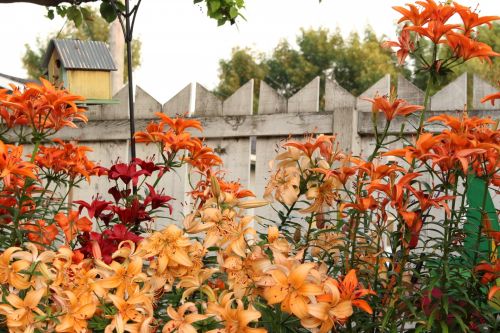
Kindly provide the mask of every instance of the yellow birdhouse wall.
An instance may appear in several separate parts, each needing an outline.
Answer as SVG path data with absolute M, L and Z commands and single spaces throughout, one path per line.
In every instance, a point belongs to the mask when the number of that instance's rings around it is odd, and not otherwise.
M 111 77 L 110 72 L 104 71 L 80 70 L 67 70 L 66 74 L 67 78 L 66 87 L 70 92 L 84 97 L 87 99 L 111 99 Z

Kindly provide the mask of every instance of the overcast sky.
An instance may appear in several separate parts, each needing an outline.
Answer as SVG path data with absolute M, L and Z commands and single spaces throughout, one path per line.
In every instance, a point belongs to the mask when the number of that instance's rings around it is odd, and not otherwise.
M 143 0 L 139 11 L 134 34 L 142 39 L 142 65 L 136 72 L 135 83 L 149 92 L 162 104 L 190 82 L 196 81 L 211 89 L 217 84 L 218 62 L 220 58 L 228 58 L 234 46 L 247 46 L 269 54 L 278 41 L 284 37 L 293 42 L 301 27 L 324 27 L 333 29 L 339 26 L 345 36 L 354 30 L 362 31 L 367 24 L 371 25 L 378 35 L 383 34 L 393 37 L 398 14 L 391 9 L 391 5 L 401 5 L 410 1 L 403 0 L 324 0 L 320 3 L 316 0 L 246 0 L 246 8 L 244 12 L 247 21 L 240 21 L 237 26 L 216 27 L 216 22 L 208 18 L 201 7 L 193 5 L 193 0 Z M 0 53 L 0 72 L 21 77 L 26 75 L 20 60 L 24 51 L 24 43 L 34 45 L 37 36 L 44 37 L 47 33 L 60 30 L 65 22 L 61 19 L 50 20 L 45 17 L 46 11 L 44 7 L 28 4 L 0 4 L 0 25 L 2 33 L 2 45 Z M 482 15 L 500 15 L 500 0 L 479 0 Z M 478 1 L 462 0 L 460 3 L 476 7 Z

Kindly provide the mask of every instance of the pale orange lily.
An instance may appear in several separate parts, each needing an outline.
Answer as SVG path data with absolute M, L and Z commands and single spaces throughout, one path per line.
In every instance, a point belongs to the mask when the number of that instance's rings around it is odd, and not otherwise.
M 314 296 L 322 293 L 322 288 L 317 284 L 311 282 L 310 271 L 315 267 L 315 263 L 306 263 L 297 265 L 290 270 L 284 266 L 279 265 L 279 268 L 271 270 L 268 272 L 273 278 L 275 283 L 273 286 L 265 288 L 263 294 L 269 305 L 281 303 L 281 308 L 284 312 L 292 313 L 301 319 L 308 316 L 308 312 L 307 305 L 309 301 L 309 296 Z
M 162 330 L 162 333 L 170 333 L 174 332 L 183 333 L 197 333 L 197 329 L 193 326 L 191 324 L 205 319 L 209 317 L 208 315 L 198 314 L 198 311 L 194 303 L 189 302 L 182 305 L 176 310 L 170 305 L 167 309 L 167 314 L 171 320 L 165 324 Z M 186 314 L 187 311 L 190 314 Z
M 207 312 L 208 314 L 215 315 L 221 319 L 225 326 L 223 330 L 208 331 L 214 333 L 218 332 L 229 333 L 266 333 L 267 330 L 260 328 L 254 328 L 247 326 L 252 322 L 257 320 L 261 317 L 261 313 L 255 309 L 252 305 L 249 305 L 247 309 L 244 308 L 243 302 L 239 299 L 232 298 L 233 294 L 231 293 L 223 293 L 219 298 L 219 303 L 212 302 L 208 303 Z M 236 307 L 232 307 L 234 303 L 236 303 Z
M 214 291 L 207 285 L 204 283 L 219 269 L 210 269 L 201 269 L 197 275 L 191 276 L 186 276 L 181 279 L 177 285 L 178 288 L 185 288 L 185 289 L 182 295 L 181 300 L 185 299 L 197 291 L 201 292 L 208 296 L 209 300 L 215 301 L 216 297 Z
M 96 310 L 96 302 L 91 293 L 86 293 L 82 294 L 77 297 L 73 292 L 67 290 L 63 292 L 67 299 L 63 301 L 65 306 L 64 307 L 65 314 L 59 318 L 59 324 L 55 327 L 56 332 L 73 333 L 71 332 L 80 333 L 84 333 L 88 332 L 88 321 L 94 314 Z
M 7 321 L 7 325 L 11 331 L 18 332 L 22 331 L 29 332 L 33 330 L 36 317 L 36 315 L 45 315 L 45 313 L 37 307 L 46 292 L 46 289 L 42 288 L 43 289 L 32 290 L 28 291 L 22 300 L 18 295 L 11 293 L 5 297 L 8 303 L 8 304 L 0 304 L 0 314 L 6 316 Z
M 21 250 L 21 248 L 15 247 L 10 247 L 3 252 L 0 256 L 0 283 L 4 284 L 7 283 L 16 288 L 20 290 L 29 288 L 31 284 L 27 278 L 28 277 L 19 273 L 26 270 L 32 265 L 29 261 L 23 260 L 17 260 L 12 263 L 12 255 L 16 252 Z
M 147 281 L 147 275 L 142 272 L 143 261 L 139 256 L 134 256 L 124 263 L 121 264 L 115 261 L 108 265 L 99 260 L 97 262 L 102 269 L 100 271 L 106 270 L 111 273 L 103 272 L 103 276 L 110 275 L 97 282 L 99 286 L 105 289 L 116 289 L 115 294 L 120 297 L 124 297 L 125 293 L 130 294 L 137 288 L 139 284 Z
M 343 324 L 353 313 L 352 303 L 350 299 L 341 299 L 339 290 L 333 279 L 329 278 L 324 283 L 323 287 L 324 289 L 324 293 L 316 297 L 317 302 L 308 305 L 308 312 L 312 317 L 303 319 L 301 322 L 304 327 L 312 329 L 319 327 L 319 333 L 329 333 L 336 323 Z
M 152 295 L 148 295 L 142 291 L 136 290 L 136 293 L 130 295 L 125 299 L 116 295 L 109 294 L 108 297 L 116 308 L 117 312 L 114 316 L 110 324 L 105 328 L 105 333 L 111 333 L 116 329 L 116 333 L 122 333 L 126 331 L 131 332 L 138 332 L 137 328 L 148 319 L 152 317 L 153 313 L 153 306 Z

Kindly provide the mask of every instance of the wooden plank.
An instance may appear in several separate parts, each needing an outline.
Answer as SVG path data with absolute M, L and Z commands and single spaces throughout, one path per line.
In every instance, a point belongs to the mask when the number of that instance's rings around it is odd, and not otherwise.
M 129 119 L 128 100 L 128 84 L 126 84 L 118 91 L 119 92 L 112 97 L 120 102 L 116 104 L 108 104 L 102 106 L 102 120 L 116 120 Z
M 168 101 L 163 105 L 163 113 L 164 113 L 171 117 L 178 115 L 183 115 L 189 113 L 191 104 L 191 98 L 192 84 L 189 84 L 185 87 Z
M 147 119 L 156 118 L 155 113 L 162 112 L 162 105 L 155 99 L 149 94 L 145 91 L 139 86 L 136 86 L 135 97 L 135 119 Z
M 253 78 L 243 85 L 235 92 L 224 101 L 222 105 L 222 115 L 251 115 L 253 108 L 253 100 L 254 82 Z
M 280 150 L 280 146 L 284 140 L 276 137 L 258 137 L 256 144 L 255 182 L 255 193 L 258 200 L 263 198 L 265 188 L 271 176 L 270 163 L 273 160 Z M 254 213 L 256 216 L 260 216 L 277 221 L 280 219 L 277 214 L 270 205 L 255 209 Z M 263 231 L 266 229 L 258 226 L 257 224 L 257 230 Z M 269 224 L 269 221 L 262 220 L 263 224 Z
M 467 73 L 463 73 L 463 74 L 439 91 L 431 97 L 431 110 L 436 111 L 444 111 L 463 110 L 465 105 L 467 104 Z
M 229 179 L 239 180 L 245 188 L 249 188 L 250 184 L 250 173 L 251 155 L 250 136 L 245 137 L 231 138 L 216 140 L 211 140 L 211 142 L 216 142 L 220 147 L 220 154 L 223 160 L 224 164 L 223 168 L 229 171 Z M 228 98 L 223 102 L 223 113 L 225 117 L 229 116 L 236 120 L 234 124 L 238 124 L 237 118 L 244 116 L 251 116 L 253 111 L 253 93 L 254 81 L 251 80 L 242 86 Z M 237 125 L 233 125 L 233 128 L 240 127 Z
M 356 98 L 346 90 L 333 80 L 327 79 L 325 86 L 325 111 L 332 112 L 332 125 L 333 133 L 337 135 L 337 139 L 340 145 L 340 148 L 348 151 L 352 151 L 353 136 L 356 132 L 356 127 L 354 122 Z
M 155 229 L 158 230 L 173 222 L 180 226 L 182 225 L 183 217 L 185 212 L 186 204 L 187 167 L 184 165 L 183 167 L 170 171 L 163 176 L 156 188 L 156 192 L 164 191 L 163 193 L 176 199 L 170 202 L 173 207 L 173 212 L 171 216 L 169 213 L 167 208 L 159 212 L 160 217 L 155 220 Z M 139 158 L 144 159 L 152 159 L 156 162 L 163 162 L 156 145 L 149 144 L 151 145 L 139 144 L 137 146 L 137 153 Z M 152 179 L 153 182 L 156 179 Z M 150 185 L 154 185 L 151 182 Z
M 118 160 L 123 161 L 128 161 L 128 145 L 126 141 L 113 141 L 109 142 L 88 142 L 84 144 L 94 150 L 88 154 L 88 158 L 105 167 L 109 167 Z M 93 196 L 100 195 L 106 200 L 112 200 L 112 196 L 108 192 L 109 188 L 113 185 L 108 181 L 107 177 L 92 177 L 90 184 L 85 182 L 81 184 L 80 188 L 74 190 L 73 199 L 76 200 L 82 200 L 91 201 Z
M 373 136 L 371 114 L 366 112 L 358 113 L 358 124 L 359 122 L 358 133 L 361 135 L 365 135 Z M 396 117 L 391 123 L 388 133 L 391 134 L 397 134 L 400 132 L 402 123 L 405 121 L 405 117 Z M 494 119 L 499 119 L 500 115 L 497 111 L 491 110 L 480 110 L 476 111 L 472 111 L 476 117 L 491 117 Z M 442 114 L 448 114 L 452 116 L 459 117 L 463 111 L 430 111 L 426 112 L 425 119 Z M 405 127 L 403 134 L 416 134 L 415 128 L 418 128 L 418 119 L 412 118 L 407 118 L 413 125 L 407 124 Z M 436 133 L 442 131 L 443 127 L 440 123 L 433 123 L 425 126 L 426 130 Z M 382 117 L 378 117 L 378 128 L 383 128 L 385 124 L 385 119 Z
M 320 80 L 319 76 L 311 81 L 294 95 L 288 99 L 287 113 L 304 113 L 319 112 L 319 100 Z
M 496 105 L 492 105 L 490 101 L 483 103 L 480 102 L 482 98 L 488 95 L 498 92 L 500 89 L 492 85 L 485 81 L 475 74 L 473 76 L 473 110 L 500 110 L 500 103 L 497 101 Z
M 418 105 L 424 105 L 424 92 L 400 74 L 398 74 L 397 85 L 397 92 L 398 98 L 405 99 L 409 104 Z
M 195 103 L 194 114 L 200 116 L 218 116 L 222 115 L 222 101 L 216 96 L 207 89 L 200 84 L 196 82 Z
M 364 100 L 361 98 L 372 98 L 377 95 L 381 96 L 384 95 L 388 95 L 390 92 L 390 76 L 391 75 L 387 74 L 383 77 L 359 96 L 357 100 L 357 110 L 361 112 L 367 112 L 371 111 L 372 105 L 369 101 Z
M 308 114 L 284 114 L 262 115 L 206 117 L 194 117 L 202 122 L 204 129 L 200 136 L 208 138 L 221 138 L 238 137 L 261 136 L 277 136 L 300 135 L 306 132 L 313 133 L 328 133 L 332 131 L 332 113 L 319 112 Z M 79 122 L 77 129 L 70 128 L 62 129 L 56 136 L 66 140 L 71 139 L 75 139 L 81 141 L 103 141 L 126 140 L 129 136 L 129 124 L 128 120 L 122 120 L 106 121 L 91 121 L 87 124 Z M 150 120 L 140 119 L 136 121 L 136 127 L 138 131 L 145 129 Z M 194 135 L 199 135 L 199 132 L 193 132 Z
M 279 94 L 265 82 L 261 80 L 260 85 L 258 113 L 261 115 L 266 114 L 287 113 L 287 101 L 285 97 Z

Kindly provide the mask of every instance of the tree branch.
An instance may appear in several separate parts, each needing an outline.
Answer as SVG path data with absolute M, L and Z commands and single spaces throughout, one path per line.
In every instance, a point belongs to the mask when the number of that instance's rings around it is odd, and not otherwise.
M 62 4 L 62 3 L 75 4 L 77 4 L 95 2 L 99 0 L 0 0 L 0 4 L 5 3 L 5 4 L 10 3 L 30 3 L 42 6 L 56 6 Z

